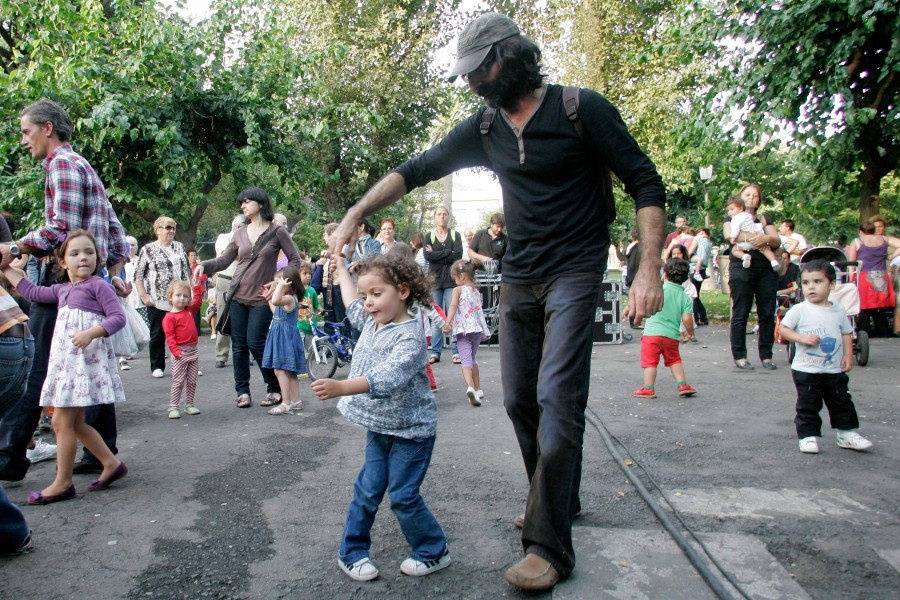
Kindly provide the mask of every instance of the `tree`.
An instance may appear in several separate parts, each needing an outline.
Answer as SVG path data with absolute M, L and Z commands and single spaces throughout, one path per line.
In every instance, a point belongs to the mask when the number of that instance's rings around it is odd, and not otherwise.
M 739 115 L 729 128 L 750 147 L 786 145 L 804 154 L 804 161 L 816 174 L 812 193 L 834 195 L 835 190 L 852 189 L 857 195 L 860 220 L 867 219 L 879 209 L 880 182 L 900 165 L 900 35 L 900 4 L 888 1 L 861 2 L 857 0 L 798 0 L 780 3 L 719 0 L 714 2 L 697 2 L 693 7 L 693 25 L 684 50 L 720 65 L 719 78 L 707 96 L 706 116 L 720 123 Z
M 210 204 L 210 194 L 226 173 L 242 186 L 253 181 L 247 165 L 262 163 L 277 166 L 281 177 L 295 182 L 320 177 L 293 149 L 297 143 L 315 137 L 315 129 L 293 105 L 322 55 L 301 56 L 294 50 L 280 3 L 220 0 L 208 19 L 193 25 L 152 0 L 126 0 L 103 3 L 93 0 L 73 4 L 63 0 L 28 3 L 0 1 L 3 71 L 0 75 L 1 104 L 4 114 L 17 114 L 26 103 L 47 96 L 66 106 L 76 124 L 74 146 L 92 163 L 107 188 L 111 201 L 128 229 L 141 236 L 157 216 L 164 213 L 179 222 L 178 240 L 195 246 L 197 225 Z M 4 121 L 0 130 L 0 167 L 4 187 L 33 207 L 31 226 L 42 217 L 41 169 L 29 159 L 22 159 L 12 121 Z M 299 194 L 290 194 L 287 204 L 299 202 Z
M 408 2 L 377 0 L 363 3 L 347 0 L 305 0 L 292 3 L 291 19 L 296 26 L 295 44 L 309 54 L 339 46 L 343 52 L 328 57 L 315 75 L 315 92 L 297 99 L 298 105 L 318 114 L 316 142 L 300 146 L 302 155 L 325 174 L 327 178 L 304 191 L 329 214 L 341 214 L 383 175 L 416 153 L 428 135 L 429 125 L 445 104 L 446 83 L 442 81 L 444 73 L 432 64 L 435 49 L 446 43 L 458 0 L 415 0 Z

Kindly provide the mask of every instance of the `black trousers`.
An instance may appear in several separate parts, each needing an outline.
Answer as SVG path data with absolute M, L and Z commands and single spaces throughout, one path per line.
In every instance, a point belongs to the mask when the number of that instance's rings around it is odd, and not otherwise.
M 759 327 L 758 346 L 759 359 L 764 360 L 772 359 L 773 354 L 776 300 L 778 284 L 778 276 L 759 251 L 750 251 L 753 258 L 750 268 L 744 269 L 739 261 L 730 261 L 730 282 L 732 309 L 730 340 L 733 359 L 738 360 L 747 359 L 746 334 L 747 320 L 755 297 Z
M 162 327 L 162 323 L 163 319 L 168 312 L 154 307 L 147 307 L 149 320 L 150 338 L 149 346 L 150 364 L 151 372 L 157 369 L 165 371 L 165 353 L 166 343 L 165 334 Z
M 844 373 L 820 373 L 814 374 L 791 370 L 798 396 L 797 398 L 795 424 L 799 439 L 812 436 L 821 437 L 822 420 L 820 414 L 824 404 L 828 409 L 831 427 L 835 429 L 846 430 L 857 429 L 859 425 L 857 414 L 848 389 L 849 377 Z

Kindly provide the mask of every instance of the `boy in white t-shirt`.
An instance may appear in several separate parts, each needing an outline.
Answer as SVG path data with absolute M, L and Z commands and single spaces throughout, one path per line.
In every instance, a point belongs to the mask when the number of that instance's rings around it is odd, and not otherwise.
M 798 393 L 795 421 L 800 451 L 806 453 L 818 453 L 817 437 L 821 437 L 822 420 L 819 414 L 824 404 L 828 409 L 832 428 L 836 430 L 838 447 L 864 451 L 872 447 L 872 443 L 857 432 L 859 425 L 858 417 L 848 389 L 849 378 L 846 373 L 851 370 L 853 357 L 852 338 L 852 327 L 844 309 L 840 304 L 829 301 L 829 291 L 835 287 L 836 274 L 833 266 L 825 261 L 811 261 L 801 266 L 800 284 L 805 300 L 788 311 L 781 323 L 779 332 L 783 340 L 796 343 L 796 352 L 792 365 L 792 375 Z
M 727 200 L 725 208 L 727 213 L 731 218 L 730 225 L 730 236 L 729 240 L 733 245 L 730 253 L 741 260 L 743 268 L 750 268 L 751 258 L 749 251 L 755 248 L 750 242 L 737 242 L 740 233 L 765 233 L 762 224 L 756 222 L 754 216 L 747 212 L 744 202 L 738 195 Z M 777 270 L 781 268 L 780 262 L 776 258 L 773 250 L 768 246 L 764 246 L 759 251 L 769 260 L 773 268 Z

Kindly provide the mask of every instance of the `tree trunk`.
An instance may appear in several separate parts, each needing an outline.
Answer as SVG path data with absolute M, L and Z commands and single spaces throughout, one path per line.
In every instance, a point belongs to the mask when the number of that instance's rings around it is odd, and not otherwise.
M 860 177 L 861 183 L 859 205 L 860 223 L 865 223 L 880 210 L 880 186 L 881 176 L 877 167 L 872 165 L 866 165 Z

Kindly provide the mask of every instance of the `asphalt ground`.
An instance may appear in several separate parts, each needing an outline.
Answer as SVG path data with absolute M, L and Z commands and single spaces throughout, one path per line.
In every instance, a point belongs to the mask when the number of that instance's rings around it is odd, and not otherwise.
M 129 465 L 129 476 L 102 493 L 85 491 L 93 475 L 76 475 L 77 499 L 40 508 L 24 505 L 30 489 L 41 489 L 53 479 L 54 461 L 34 464 L 22 486 L 6 490 L 22 508 L 34 532 L 35 549 L 26 555 L 0 559 L 0 598 L 325 598 L 714 598 L 630 484 L 634 477 L 649 483 L 637 466 L 645 467 L 684 517 L 753 598 L 896 598 L 900 583 L 900 444 L 898 440 L 900 377 L 896 368 L 900 340 L 873 340 L 870 363 L 850 372 L 851 388 L 865 435 L 876 445 L 868 454 L 838 448 L 826 420 L 820 455 L 799 454 L 793 424 L 794 390 L 783 347 L 776 348 L 777 371 L 737 371 L 730 358 L 725 327 L 698 328 L 699 343 L 681 346 L 688 380 L 699 391 L 695 397 L 679 398 L 667 369 L 661 368 L 655 401 L 630 396 L 641 384 L 639 336 L 627 344 L 594 347 L 589 408 L 625 446 L 634 471 L 627 477 L 615 464 L 597 432 L 590 426 L 585 434 L 581 516 L 574 527 L 578 563 L 573 577 L 548 594 L 522 594 L 503 581 L 502 572 L 522 555 L 519 534 L 511 520 L 524 509 L 527 484 L 514 435 L 502 405 L 497 348 L 483 346 L 478 355 L 487 402 L 477 409 L 468 404 L 459 367 L 452 364 L 448 352 L 437 366 L 439 426 L 433 462 L 421 492 L 447 534 L 454 564 L 425 578 L 409 578 L 398 571 L 409 550 L 385 499 L 373 529 L 372 558 L 382 574 L 369 584 L 350 581 L 336 566 L 337 551 L 354 480 L 364 458 L 364 431 L 347 423 L 335 408 L 335 401 L 319 402 L 301 382 L 304 408 L 295 415 L 271 416 L 257 404 L 265 395 L 258 369 L 252 375 L 254 407 L 237 410 L 230 367 L 215 370 L 213 342 L 201 340 L 200 416 L 166 419 L 170 378 L 151 379 L 145 351 L 132 362 L 133 370 L 122 373 L 128 400 L 118 408 L 120 457 Z M 755 351 L 755 336 L 748 336 L 752 363 Z

